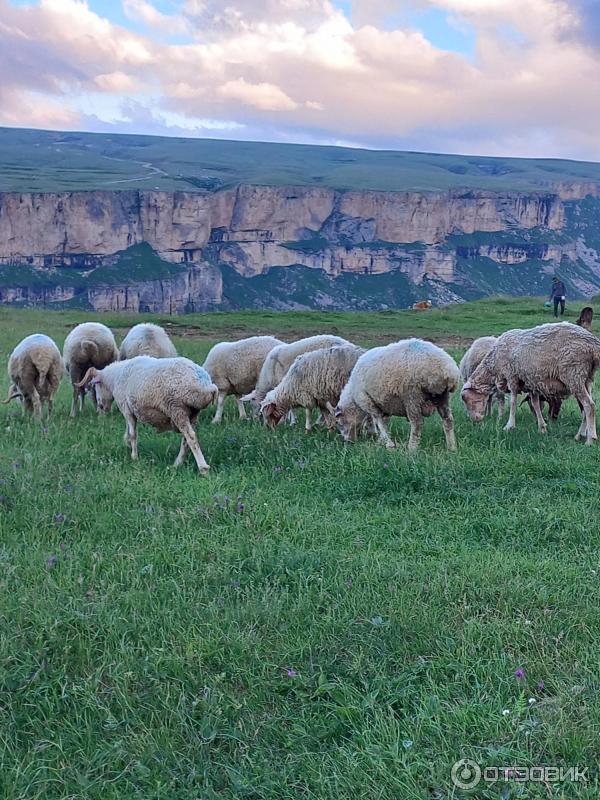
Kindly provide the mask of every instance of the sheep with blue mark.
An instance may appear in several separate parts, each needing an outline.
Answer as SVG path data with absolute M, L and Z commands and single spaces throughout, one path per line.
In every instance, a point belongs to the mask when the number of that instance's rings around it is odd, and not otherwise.
M 113 399 L 126 420 L 125 442 L 130 445 L 132 459 L 138 459 L 137 438 L 137 421 L 150 425 L 160 432 L 169 430 L 180 432 L 182 436 L 180 450 L 174 464 L 175 468 L 182 464 L 188 449 L 192 451 L 200 473 L 205 475 L 210 471 L 197 439 L 195 426 L 199 412 L 217 399 L 218 389 L 204 368 L 184 357 L 168 358 L 156 358 L 148 356 L 138 356 L 131 359 L 114 363 L 101 370 L 90 368 L 79 385 L 82 388 L 92 386 L 100 412 L 111 410 Z
M 390 449 L 396 446 L 390 435 L 388 424 L 390 416 L 407 417 L 411 426 L 408 450 L 417 450 L 420 441 L 423 419 L 437 411 L 441 418 L 448 450 L 454 451 L 456 447 L 452 413 L 450 409 L 450 397 L 459 385 L 460 374 L 456 363 L 445 351 L 433 344 L 419 339 L 409 339 L 369 350 L 359 358 L 341 395 L 335 414 L 337 425 L 345 441 L 351 442 L 355 441 L 365 419 L 370 416 L 379 434 L 381 443 Z

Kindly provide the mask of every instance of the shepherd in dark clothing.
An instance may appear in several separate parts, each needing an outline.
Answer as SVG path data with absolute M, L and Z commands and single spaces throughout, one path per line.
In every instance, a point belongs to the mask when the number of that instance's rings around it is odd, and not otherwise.
M 560 304 L 560 316 L 564 315 L 566 295 L 566 289 L 564 284 L 559 277 L 555 276 L 552 282 L 552 288 L 550 298 L 553 302 L 554 310 L 554 316 L 558 318 L 558 308 Z

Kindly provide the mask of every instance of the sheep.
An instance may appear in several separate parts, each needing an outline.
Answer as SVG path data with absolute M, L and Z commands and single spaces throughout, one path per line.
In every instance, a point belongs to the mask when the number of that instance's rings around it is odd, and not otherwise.
M 335 346 L 305 353 L 297 357 L 280 383 L 273 389 L 268 392 L 261 405 L 261 414 L 270 427 L 275 427 L 292 408 L 299 406 L 306 409 L 306 431 L 310 432 L 312 428 L 311 411 L 317 406 L 325 418 L 329 415 L 333 417 L 340 395 L 359 357 L 366 351 L 351 344 Z
M 59 349 L 51 337 L 38 333 L 25 337 L 12 351 L 8 364 L 8 372 L 11 383 L 5 405 L 15 398 L 20 398 L 26 412 L 33 413 L 38 420 L 42 418 L 43 404 L 47 402 L 47 416 L 52 415 L 53 401 L 64 373 L 64 366 Z
M 73 389 L 73 395 L 70 416 L 75 417 L 77 413 L 77 402 L 79 399 L 79 411 L 83 410 L 85 390 L 81 385 L 82 379 L 91 366 L 100 370 L 120 358 L 114 337 L 109 328 L 100 323 L 88 322 L 76 326 L 67 336 L 64 344 L 63 355 L 66 369 L 69 373 Z M 92 392 L 92 402 L 96 407 L 96 395 Z
M 419 301 L 412 304 L 411 309 L 418 311 L 428 310 L 432 308 L 432 300 L 426 300 L 424 301 Z
M 199 445 L 194 428 L 199 412 L 217 398 L 218 389 L 204 368 L 184 357 L 166 358 L 160 359 L 148 356 L 139 356 L 125 361 L 112 363 L 101 370 L 91 366 L 78 386 L 82 389 L 88 386 L 93 387 L 100 412 L 109 411 L 114 400 L 126 421 L 125 443 L 130 445 L 132 459 L 138 459 L 137 438 L 137 420 L 152 426 L 159 431 L 176 430 L 182 434 L 180 450 L 174 464 L 175 468 L 182 464 L 188 449 L 192 450 L 199 472 L 206 475 L 209 469 Z
M 140 323 L 131 328 L 121 344 L 120 351 L 120 360 L 126 360 L 141 355 L 148 355 L 158 358 L 177 357 L 177 352 L 169 336 L 163 328 L 152 323 Z
M 518 392 L 528 392 L 537 421 L 539 433 L 547 433 L 547 428 L 540 407 L 540 399 L 546 399 L 550 402 L 574 395 L 583 410 L 581 424 L 575 438 L 579 440 L 585 434 L 587 445 L 592 444 L 596 439 L 595 406 L 591 391 L 595 372 L 600 365 L 600 341 L 585 329 L 567 322 L 545 324 L 529 329 L 514 329 L 500 336 L 496 345 L 483 360 L 463 387 L 461 396 L 470 417 L 475 423 L 481 421 L 487 400 L 496 389 L 511 394 L 509 419 L 504 430 L 515 429 Z
M 366 416 L 370 415 L 379 434 L 381 443 L 390 449 L 396 446 L 389 433 L 388 422 L 390 416 L 403 416 L 408 418 L 411 427 L 408 445 L 409 452 L 416 450 L 420 442 L 423 418 L 437 412 L 441 416 L 448 451 L 457 450 L 450 404 L 450 394 L 455 391 L 459 383 L 460 375 L 457 365 L 445 351 L 433 344 L 419 339 L 412 338 L 367 351 L 359 358 L 341 395 L 335 414 L 337 425 L 345 441 L 352 442 L 356 440 L 360 425 Z
M 584 328 L 589 331 L 593 330 L 592 329 L 593 317 L 593 308 L 588 306 L 583 308 L 575 324 Z
M 259 413 L 261 405 L 269 391 L 279 384 L 291 366 L 297 356 L 316 350 L 338 345 L 348 345 L 348 341 L 338 336 L 332 335 L 318 335 L 298 340 L 289 344 L 282 344 L 275 347 L 268 354 L 260 371 L 254 391 L 241 398 L 243 402 L 247 401 L 251 402 L 255 413 Z
M 254 336 L 234 342 L 222 342 L 214 345 L 209 352 L 203 365 L 219 389 L 216 413 L 212 421 L 214 425 L 222 421 L 224 403 L 227 396 L 233 394 L 236 398 L 240 419 L 246 419 L 246 413 L 242 397 L 254 390 L 260 371 L 267 356 L 276 346 L 284 343 L 273 336 Z
M 465 353 L 459 364 L 459 369 L 463 382 L 467 381 L 479 364 L 495 345 L 497 341 L 497 337 L 493 336 L 484 336 L 477 339 L 473 342 Z M 495 400 L 497 403 L 498 416 L 504 415 L 505 397 L 502 392 L 496 391 L 488 398 L 485 413 L 486 417 L 492 414 L 493 405 Z

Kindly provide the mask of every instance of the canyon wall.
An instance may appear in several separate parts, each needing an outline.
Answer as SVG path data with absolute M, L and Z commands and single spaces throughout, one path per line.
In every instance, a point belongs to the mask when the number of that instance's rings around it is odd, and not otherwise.
M 478 191 L 420 192 L 339 191 L 321 187 L 279 187 L 244 185 L 218 192 L 96 191 L 53 193 L 0 193 L 0 301 L 28 304 L 68 302 L 83 292 L 81 280 L 68 287 L 68 270 L 84 278 L 86 303 L 100 310 L 145 310 L 179 312 L 217 307 L 224 301 L 220 268 L 227 266 L 244 278 L 253 279 L 276 267 L 301 266 L 321 270 L 333 279 L 343 274 L 380 275 L 391 272 L 404 274 L 415 291 L 427 280 L 454 286 L 443 295 L 461 299 L 460 284 L 469 284 L 468 263 L 498 265 L 499 269 L 533 263 L 547 273 L 568 262 L 578 266 L 572 278 L 574 287 L 583 293 L 600 290 L 600 264 L 596 250 L 585 241 L 586 231 L 571 223 L 581 203 L 599 202 L 597 184 L 570 182 L 536 193 Z M 125 274 L 110 286 L 102 284 L 102 268 L 119 253 L 146 244 L 165 262 L 183 265 L 177 274 L 147 280 Z M 60 270 L 60 287 L 36 286 L 35 273 L 51 277 L 54 270 Z M 34 276 L 26 287 L 20 277 L 25 266 Z

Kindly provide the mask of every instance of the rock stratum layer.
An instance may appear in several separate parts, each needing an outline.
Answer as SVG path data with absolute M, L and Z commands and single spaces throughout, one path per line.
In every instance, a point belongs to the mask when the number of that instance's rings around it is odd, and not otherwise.
M 217 192 L 99 191 L 48 193 L 0 193 L 0 302 L 54 306 L 79 304 L 99 310 L 162 311 L 172 313 L 223 307 L 386 307 L 405 304 L 426 296 L 438 302 L 449 302 L 497 292 L 516 294 L 545 292 L 549 274 L 559 268 L 574 294 L 587 295 L 600 290 L 600 261 L 596 238 L 600 209 L 598 185 L 591 182 L 568 182 L 539 193 L 477 191 L 421 192 L 341 191 L 320 187 L 279 187 L 244 185 Z M 255 291 L 259 277 L 262 297 Z

